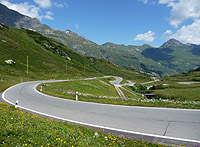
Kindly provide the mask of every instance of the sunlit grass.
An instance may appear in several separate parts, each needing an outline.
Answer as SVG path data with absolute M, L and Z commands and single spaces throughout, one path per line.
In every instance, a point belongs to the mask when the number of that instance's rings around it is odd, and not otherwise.
M 104 133 L 104 130 L 98 131 L 92 130 L 83 126 L 78 125 L 74 125 L 74 124 L 61 121 L 57 121 L 49 119 L 25 112 L 3 103 L 0 103 L 0 126 L 1 124 L 0 131 L 0 146 L 4 147 L 13 146 L 31 146 L 35 147 L 36 146 L 40 147 L 55 146 L 68 146 L 72 147 L 79 146 L 83 147 L 94 146 L 129 146 L 142 147 L 140 146 L 156 147 L 163 146 L 160 144 L 155 144 L 144 142 L 134 140 L 130 138 L 126 138 L 122 135 L 116 136 L 109 134 Z
M 112 85 L 106 85 L 110 83 L 108 79 L 103 79 L 107 84 L 100 82 L 102 80 L 87 80 L 89 81 L 82 80 L 66 82 L 42 84 L 43 89 L 42 92 L 51 95 L 62 98 L 75 100 L 76 99 L 75 92 L 78 91 L 79 93 L 78 100 L 81 101 L 94 102 L 98 103 L 111 104 L 121 105 L 136 106 L 157 107 L 179 108 L 183 108 L 200 109 L 200 103 L 191 101 L 168 99 L 167 98 L 163 99 L 158 98 L 156 99 L 148 99 L 139 94 L 134 91 L 133 92 L 129 86 L 125 86 L 121 88 L 120 89 L 124 92 L 125 98 L 120 98 L 116 91 Z M 40 86 L 38 86 L 37 89 L 40 90 Z

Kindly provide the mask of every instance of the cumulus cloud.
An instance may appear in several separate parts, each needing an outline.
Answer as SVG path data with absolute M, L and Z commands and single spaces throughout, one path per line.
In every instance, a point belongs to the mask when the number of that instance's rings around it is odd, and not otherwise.
M 53 16 L 52 18 L 53 13 L 51 11 L 47 11 L 45 16 L 42 16 L 42 17 L 50 20 L 54 20 Z
M 167 39 L 169 39 L 169 37 L 173 32 L 171 30 L 167 30 L 163 33 L 163 37 Z
M 35 0 L 33 1 L 39 5 L 39 7 L 43 8 L 47 8 L 51 7 L 52 3 L 51 4 L 51 0 Z
M 137 0 L 144 3 L 145 4 L 149 3 L 148 2 L 148 0 Z
M 172 7 L 171 14 L 171 16 L 169 20 L 169 23 L 173 26 L 177 28 L 182 22 L 188 19 L 196 20 L 200 18 L 200 0 L 181 0 L 177 1 L 173 0 L 159 0 L 159 4 L 167 4 L 168 7 Z
M 172 34 L 172 31 L 170 30 L 166 30 L 163 35 L 168 35 Z
M 35 6 L 36 5 L 32 5 L 27 2 L 21 3 L 11 3 L 10 0 L 0 0 L 0 3 L 6 6 L 10 9 L 14 10 L 24 15 L 28 16 L 32 18 L 36 18 L 40 20 L 44 19 L 43 18 L 52 20 L 55 19 L 51 16 L 53 16 L 53 13 L 49 11 L 47 11 L 45 15 L 40 14 L 42 13 L 42 12 L 40 8 Z
M 28 16 L 32 18 L 36 18 L 40 19 L 40 17 L 39 13 L 40 9 L 37 7 L 33 5 L 30 5 L 30 4 L 26 2 L 17 4 L 12 3 L 8 1 L 3 0 L 1 1 L 0 2 L 1 3 L 6 6 L 10 9 L 14 10 L 24 15 Z
M 155 38 L 153 36 L 155 33 L 151 31 L 149 31 L 143 34 L 140 34 L 136 35 L 136 38 L 135 36 L 134 41 L 139 41 L 150 42 L 154 41 Z
M 170 36 L 170 38 L 174 38 L 184 43 L 187 43 L 200 44 L 200 19 L 198 20 L 197 20 L 190 25 L 185 26 L 185 25 L 179 30 L 175 33 Z

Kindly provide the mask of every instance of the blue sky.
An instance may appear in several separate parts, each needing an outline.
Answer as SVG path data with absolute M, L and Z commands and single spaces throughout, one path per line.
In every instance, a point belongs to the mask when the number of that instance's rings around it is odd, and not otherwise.
M 61 30 L 65 30 L 69 29 L 99 44 L 102 44 L 107 42 L 111 42 L 119 44 L 132 45 L 138 45 L 149 44 L 153 46 L 159 46 L 169 39 L 174 38 L 179 40 L 184 43 L 189 43 L 200 44 L 200 0 L 124 0 L 0 0 L 0 2 L 8 7 L 28 16 L 39 19 L 40 22 L 46 24 L 55 29 Z

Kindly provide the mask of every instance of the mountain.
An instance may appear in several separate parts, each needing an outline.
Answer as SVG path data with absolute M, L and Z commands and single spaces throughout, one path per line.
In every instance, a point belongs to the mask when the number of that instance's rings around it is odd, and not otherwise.
M 55 30 L 44 24 L 42 24 L 36 19 L 31 18 L 23 15 L 15 11 L 9 9 L 5 6 L 0 4 L 0 22 L 11 27 L 20 28 L 24 28 L 28 29 L 33 30 L 43 35 L 54 39 L 59 42 L 64 44 L 69 48 L 80 54 L 93 57 L 106 59 L 109 60 L 115 64 L 121 66 L 131 67 L 131 68 L 149 73 L 156 74 L 160 76 L 166 76 L 186 72 L 190 70 L 195 67 L 200 65 L 200 46 L 192 44 L 184 44 L 175 39 L 171 39 L 159 47 L 156 48 L 146 44 L 142 46 L 126 45 L 120 44 L 122 45 L 111 43 L 106 43 L 102 45 L 99 45 L 76 33 L 69 30 L 63 31 Z
M 53 79 L 79 78 L 88 77 L 95 77 L 107 75 L 114 75 L 118 76 L 123 77 L 128 80 L 132 80 L 136 78 L 146 81 L 150 80 L 150 77 L 147 75 L 136 71 L 132 69 L 123 67 L 119 67 L 115 65 L 109 61 L 104 59 L 97 59 L 93 57 L 84 56 L 76 53 L 62 44 L 58 42 L 53 39 L 46 37 L 36 32 L 29 30 L 25 29 L 21 29 L 11 28 L 2 24 L 0 24 L 0 74 L 0 90 L 2 85 L 7 85 L 3 81 L 10 81 L 10 83 L 18 82 L 22 79 L 30 80 Z M 14 65 L 10 65 L 4 61 L 7 60 L 13 60 Z M 27 69 L 27 57 L 28 56 L 29 69 L 28 76 L 26 71 Z M 66 67 L 67 69 L 67 75 L 66 72 Z
M 166 81 L 177 82 L 200 82 L 200 67 L 197 67 L 193 69 L 188 72 L 180 74 L 170 76 L 166 77 L 165 76 L 162 80 Z M 191 89 L 194 87 L 190 87 Z

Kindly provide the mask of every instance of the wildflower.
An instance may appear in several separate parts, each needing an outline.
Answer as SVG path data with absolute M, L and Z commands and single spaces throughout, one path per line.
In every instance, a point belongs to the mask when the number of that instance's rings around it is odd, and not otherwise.
M 12 117 L 11 119 L 13 119 Z
M 108 140 L 108 137 L 107 136 L 103 137 L 106 139 L 104 140 Z
M 119 143 L 121 145 L 125 142 L 119 141 L 116 142 Z
M 24 145 L 27 146 L 27 144 Z
M 60 138 L 56 138 L 56 140 L 60 140 Z
M 200 143 L 198 143 L 194 145 L 196 146 L 194 147 L 200 147 Z
M 94 136 L 99 137 L 99 135 L 96 131 L 94 134 Z
M 120 138 L 125 139 L 125 136 L 124 135 L 120 135 Z

